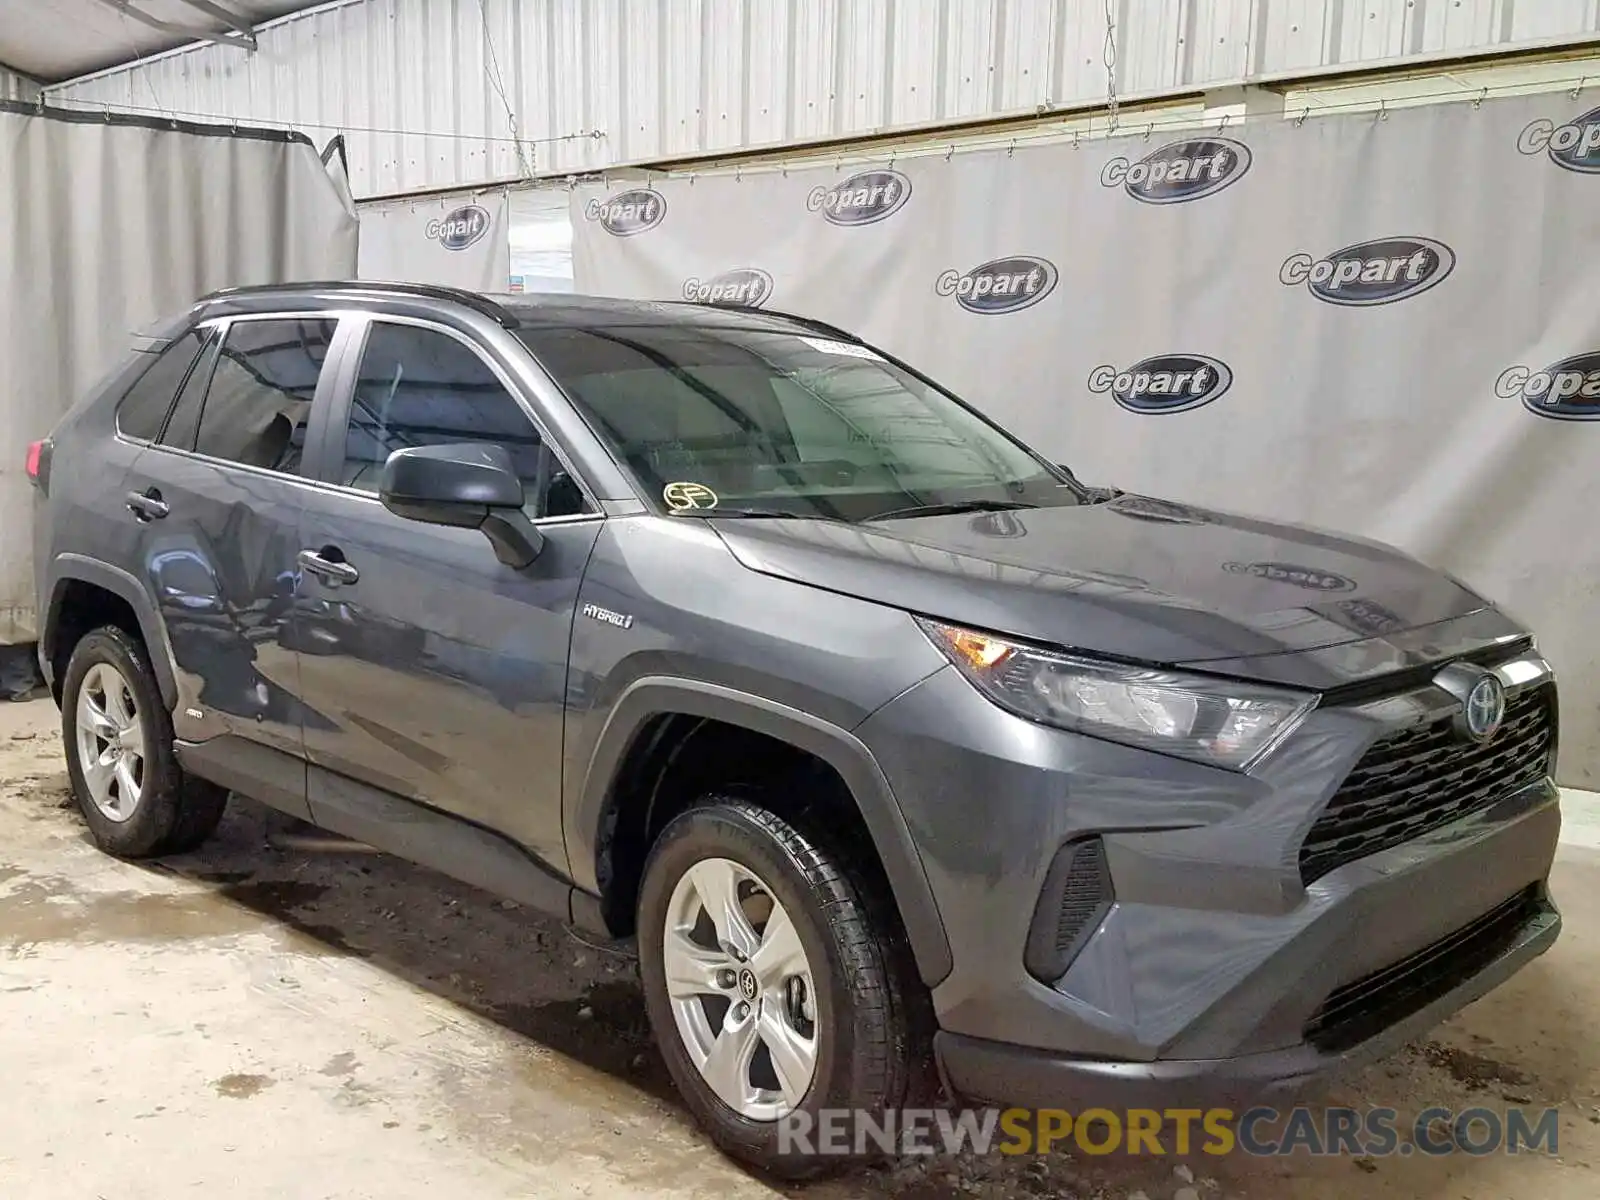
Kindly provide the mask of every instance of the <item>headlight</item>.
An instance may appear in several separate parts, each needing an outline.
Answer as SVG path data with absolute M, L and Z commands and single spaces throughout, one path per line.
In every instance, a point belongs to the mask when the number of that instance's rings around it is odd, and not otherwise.
M 919 619 L 920 626 L 958 669 L 995 703 L 1027 718 L 1134 746 L 1242 771 L 1289 733 L 1315 705 L 1316 697 L 1256 685 L 1091 660 L 1031 647 L 979 632 Z

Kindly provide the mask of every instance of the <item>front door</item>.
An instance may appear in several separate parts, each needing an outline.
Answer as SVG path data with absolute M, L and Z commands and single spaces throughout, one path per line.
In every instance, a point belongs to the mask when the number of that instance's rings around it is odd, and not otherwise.
M 578 588 L 602 522 L 509 384 L 466 338 L 438 326 L 373 317 L 347 398 L 334 407 L 331 458 L 302 515 L 300 547 L 305 571 L 296 617 L 309 759 L 314 765 L 494 830 L 519 843 L 564 876 L 567 872 L 561 821 L 561 759 L 568 652 Z M 472 442 L 496 443 L 509 449 L 527 488 L 528 510 L 545 538 L 538 560 L 521 570 L 503 565 L 481 532 L 425 525 L 393 515 L 376 499 L 383 465 L 392 451 L 412 446 Z
M 284 635 L 295 589 L 300 509 L 305 487 L 299 466 L 307 425 L 337 322 L 329 318 L 238 317 L 209 323 L 197 332 L 205 346 L 187 375 L 159 438 L 137 458 L 124 483 L 129 522 L 138 526 L 141 569 L 170 637 L 180 694 L 173 724 L 180 739 L 198 742 L 229 733 L 299 759 L 303 754 L 297 660 Z

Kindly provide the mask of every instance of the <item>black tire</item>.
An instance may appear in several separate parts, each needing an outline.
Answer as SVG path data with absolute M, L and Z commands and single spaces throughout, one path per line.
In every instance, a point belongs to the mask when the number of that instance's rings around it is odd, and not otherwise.
M 73 793 L 95 843 L 101 850 L 121 858 L 138 859 L 188 852 L 200 846 L 216 829 L 226 806 L 228 790 L 185 774 L 175 758 L 171 717 L 162 699 L 143 644 L 120 628 L 106 625 L 87 634 L 75 645 L 63 677 L 61 706 L 63 739 Z M 102 662 L 114 668 L 128 684 L 144 735 L 143 772 L 137 805 L 125 820 L 115 820 L 100 810 L 92 798 L 79 757 L 77 722 L 81 689 L 91 669 Z
M 812 1083 L 797 1108 L 813 1117 L 822 1109 L 850 1109 L 875 1114 L 906 1105 L 928 1070 L 928 996 L 913 971 L 908 948 L 887 895 L 869 874 L 826 846 L 820 833 L 800 829 L 759 804 L 740 797 L 709 795 L 671 821 L 655 842 L 645 867 L 638 907 L 639 958 L 646 1007 L 665 1063 L 686 1104 L 720 1149 L 735 1158 L 785 1180 L 812 1178 L 851 1165 L 850 1158 L 806 1154 L 779 1136 L 779 1122 L 750 1120 L 722 1101 L 690 1059 L 676 1023 L 666 985 L 662 941 L 674 888 L 691 866 L 707 858 L 727 858 L 751 871 L 787 911 L 809 959 L 816 991 L 818 1058 Z

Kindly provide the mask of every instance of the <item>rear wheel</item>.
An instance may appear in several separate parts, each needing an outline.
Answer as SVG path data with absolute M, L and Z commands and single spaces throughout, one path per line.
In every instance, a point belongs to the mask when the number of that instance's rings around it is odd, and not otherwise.
M 175 760 L 171 722 L 143 645 L 118 627 L 106 626 L 86 634 L 75 646 L 63 678 L 62 701 L 63 738 L 74 795 L 97 846 L 118 857 L 139 858 L 184 852 L 198 846 L 213 832 L 225 809 L 227 790 L 186 775 Z
M 919 1000 L 897 924 L 887 914 L 879 889 L 808 833 L 755 803 L 736 797 L 709 796 L 667 824 L 650 853 L 639 897 L 638 941 L 646 1004 L 666 1064 L 689 1107 L 722 1150 L 787 1179 L 813 1176 L 847 1161 L 817 1153 L 818 1113 L 844 1108 L 874 1114 L 902 1104 L 919 1063 L 910 1006 Z

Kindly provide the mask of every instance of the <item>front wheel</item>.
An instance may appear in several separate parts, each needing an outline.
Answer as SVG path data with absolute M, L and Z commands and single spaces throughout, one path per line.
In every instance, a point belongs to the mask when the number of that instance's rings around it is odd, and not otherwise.
M 672 820 L 659 836 L 646 865 L 639 902 L 638 941 L 646 1004 L 666 1065 L 690 1109 L 720 1147 L 735 1157 L 787 1179 L 814 1176 L 845 1160 L 827 1157 L 817 1142 L 819 1112 L 836 1109 L 875 1115 L 902 1103 L 918 1063 L 910 1017 L 912 993 L 903 941 L 878 889 L 800 829 L 763 807 L 739 798 L 710 796 Z

